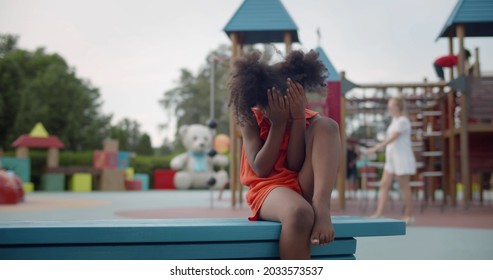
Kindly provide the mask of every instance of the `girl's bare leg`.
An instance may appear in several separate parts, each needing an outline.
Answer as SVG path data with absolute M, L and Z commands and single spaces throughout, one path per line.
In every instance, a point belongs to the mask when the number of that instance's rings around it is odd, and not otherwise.
M 261 219 L 281 222 L 282 226 L 279 243 L 280 249 L 280 259 L 310 259 L 310 244 L 309 239 L 314 221 L 314 213 L 310 204 L 299 194 L 288 188 L 278 187 L 271 191 L 265 200 L 260 210 L 259 214 Z
M 313 120 L 306 133 L 306 151 L 305 160 L 299 175 L 299 182 L 306 200 L 312 205 L 315 216 L 315 219 L 310 240 L 314 244 L 325 244 L 334 240 L 334 232 L 330 214 L 330 203 L 332 190 L 336 180 L 339 163 L 339 157 L 341 149 L 339 129 L 336 122 L 326 117 L 319 117 Z
M 379 217 L 383 214 L 386 202 L 388 198 L 388 193 L 390 189 L 392 182 L 393 178 L 393 174 L 385 170 L 384 170 L 380 183 L 380 189 L 378 203 L 376 212 L 370 217 L 374 218 L 378 218 Z
M 412 222 L 413 205 L 411 188 L 409 184 L 410 176 L 408 175 L 400 175 L 402 176 L 397 176 L 398 183 L 400 188 L 403 193 L 404 201 L 404 215 L 403 219 L 408 223 Z

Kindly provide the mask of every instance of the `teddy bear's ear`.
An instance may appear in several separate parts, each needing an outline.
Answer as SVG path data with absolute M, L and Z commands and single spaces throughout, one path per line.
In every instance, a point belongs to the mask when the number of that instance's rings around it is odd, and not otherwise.
M 179 128 L 179 132 L 180 138 L 184 138 L 184 137 L 186 134 L 188 130 L 189 126 L 190 125 L 183 125 Z

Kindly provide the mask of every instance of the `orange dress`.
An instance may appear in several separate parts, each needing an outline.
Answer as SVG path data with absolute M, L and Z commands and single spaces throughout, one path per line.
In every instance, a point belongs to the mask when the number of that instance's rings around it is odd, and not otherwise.
M 252 211 L 253 215 L 249 220 L 259 220 L 259 211 L 265 199 L 272 190 L 277 187 L 285 187 L 293 190 L 301 195 L 301 189 L 298 182 L 298 172 L 290 170 L 286 167 L 287 152 L 290 135 L 287 127 L 280 148 L 279 155 L 269 176 L 265 178 L 261 178 L 257 176 L 251 167 L 248 161 L 243 146 L 242 151 L 240 167 L 240 180 L 241 184 L 249 187 L 246 197 L 247 202 Z M 257 122 L 260 128 L 260 138 L 264 141 L 266 141 L 271 125 L 268 119 L 264 117 L 263 113 L 257 109 L 253 109 Z M 309 123 L 308 120 L 319 113 L 308 109 L 305 109 L 306 126 L 308 127 Z

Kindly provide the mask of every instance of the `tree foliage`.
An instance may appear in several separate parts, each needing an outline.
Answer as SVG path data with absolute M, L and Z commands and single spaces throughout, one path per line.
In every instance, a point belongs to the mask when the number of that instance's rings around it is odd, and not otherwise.
M 181 69 L 180 78 L 175 88 L 167 91 L 163 94 L 163 98 L 159 101 L 162 108 L 175 118 L 168 118 L 168 123 L 162 125 L 163 129 L 170 128 L 169 121 L 176 121 L 178 129 L 181 125 L 189 124 L 208 124 L 210 117 L 211 75 L 212 71 L 211 63 L 212 59 L 216 59 L 215 70 L 215 85 L 214 114 L 217 125 L 217 133 L 222 133 L 229 134 L 229 113 L 228 106 L 227 81 L 229 77 L 230 69 L 230 57 L 231 55 L 230 46 L 222 45 L 215 50 L 209 53 L 205 60 L 205 64 L 201 66 L 196 75 L 190 70 L 186 69 Z M 263 53 L 262 60 L 272 62 L 275 58 L 280 59 L 274 55 L 272 46 L 264 44 L 262 52 Z M 249 52 L 254 50 L 256 46 L 247 46 L 244 51 Z M 175 146 L 182 147 L 177 137 L 175 137 Z
M 153 150 L 150 137 L 148 134 L 144 133 L 145 134 L 142 134 L 137 145 L 136 150 L 137 154 L 142 155 L 152 155 L 154 154 L 154 150 Z
M 109 135 L 112 139 L 115 139 L 119 141 L 119 150 L 130 151 L 135 152 L 140 155 L 153 155 L 153 150 L 150 137 L 147 133 L 142 133 L 140 128 L 141 126 L 138 122 L 127 118 L 125 118 L 110 128 Z
M 42 47 L 33 52 L 16 48 L 16 37 L 9 35 L 0 35 L 0 145 L 5 149 L 9 148 L 11 143 L 20 135 L 28 133 L 37 122 L 42 122 L 50 134 L 58 136 L 69 150 L 76 150 L 96 148 L 100 147 L 110 124 L 111 116 L 105 115 L 101 112 L 102 103 L 98 89 L 94 87 L 87 81 L 77 77 L 74 69 L 70 68 L 62 57 L 56 54 L 47 54 Z
M 206 58 L 205 65 L 201 67 L 196 75 L 187 69 L 182 69 L 180 77 L 176 87 L 165 92 L 162 99 L 159 101 L 164 110 L 170 112 L 176 117 L 177 127 L 187 124 L 202 124 L 206 125 L 210 120 L 211 68 L 211 62 L 214 57 L 216 59 L 215 70 L 215 90 L 214 109 L 215 120 L 218 124 L 217 129 L 217 133 L 228 133 L 229 129 L 229 121 L 227 103 L 227 92 L 226 87 L 229 71 L 229 63 L 230 52 L 229 47 L 223 45 L 216 50 L 210 53 Z M 168 124 L 163 127 L 168 128 Z

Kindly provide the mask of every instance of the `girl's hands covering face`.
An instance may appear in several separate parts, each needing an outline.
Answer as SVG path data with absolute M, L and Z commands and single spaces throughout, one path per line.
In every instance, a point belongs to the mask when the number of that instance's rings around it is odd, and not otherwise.
M 268 119 L 274 124 L 282 123 L 286 123 L 290 116 L 289 102 L 287 96 L 283 96 L 279 94 L 278 90 L 274 87 L 272 89 L 267 91 L 268 99 L 268 106 L 265 110 L 265 114 Z
M 287 85 L 288 85 L 287 90 L 287 96 L 289 107 L 290 114 L 290 118 L 294 120 L 299 119 L 305 119 L 305 109 L 307 102 L 304 90 L 301 84 L 293 82 L 292 80 L 288 78 Z

